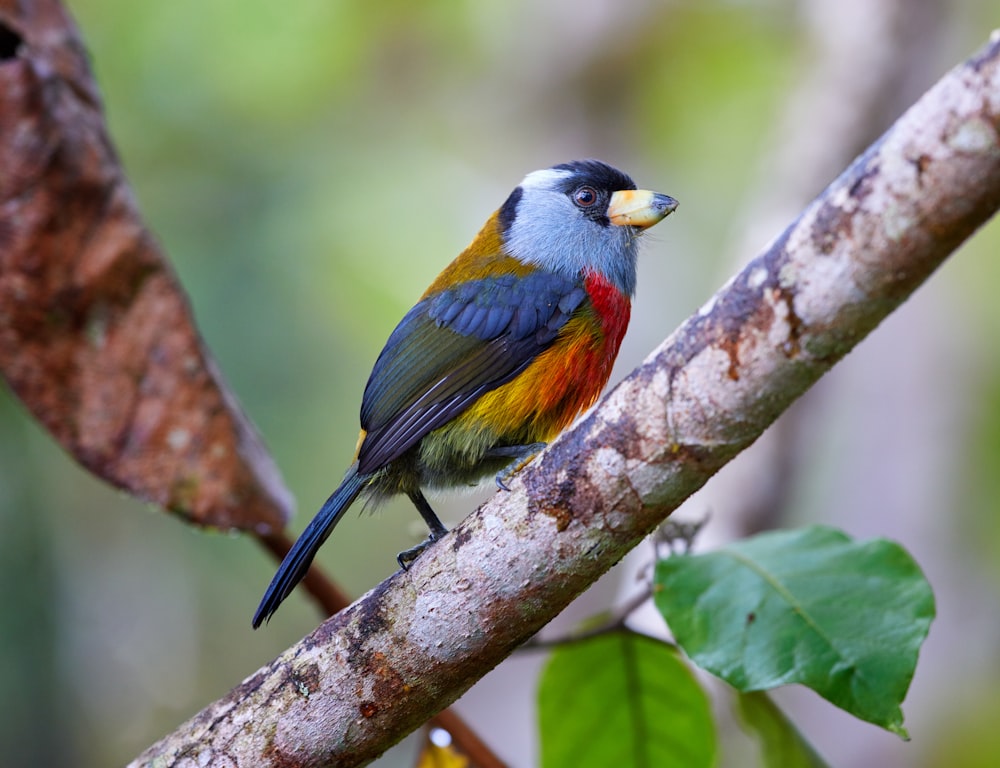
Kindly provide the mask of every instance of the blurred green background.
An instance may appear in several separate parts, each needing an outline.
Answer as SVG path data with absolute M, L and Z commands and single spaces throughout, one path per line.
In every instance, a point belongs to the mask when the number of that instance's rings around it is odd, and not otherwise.
M 89 47 L 112 132 L 146 218 L 175 264 L 203 332 L 229 382 L 261 430 L 300 506 L 292 528 L 298 533 L 340 477 L 353 452 L 361 393 L 374 358 L 396 321 L 528 171 L 579 157 L 597 156 L 628 171 L 639 185 L 675 195 L 681 208 L 647 238 L 633 323 L 614 376 L 620 378 L 706 298 L 742 258 L 751 257 L 797 210 L 755 213 L 762 200 L 785 195 L 802 203 L 822 188 L 851 156 L 812 177 L 776 172 L 789 142 L 819 153 L 844 137 L 838 118 L 859 108 L 841 92 L 797 121 L 788 103 L 812 72 L 860 56 L 870 68 L 899 68 L 909 101 L 982 43 L 1000 18 L 997 0 L 901 3 L 770 0 L 659 2 L 653 0 L 351 3 L 336 0 L 167 2 L 76 0 L 70 4 Z M 987 766 L 1000 754 L 1000 566 L 1000 395 L 998 227 L 994 223 L 978 236 L 806 401 L 810 424 L 797 466 L 774 468 L 793 502 L 774 516 L 791 523 L 817 519 L 859 536 L 887 535 L 910 547 L 938 592 L 939 612 L 905 707 L 913 741 L 907 745 L 805 694 L 792 691 L 781 703 L 810 738 L 837 766 Z M 197 530 L 111 490 L 78 469 L 0 387 L 0 579 L 7 606 L 0 618 L 0 741 L 3 765 L 98 766 L 123 763 L 314 627 L 319 617 L 297 593 L 264 631 L 250 632 L 249 619 L 275 564 L 248 539 Z M 421 527 L 407 503 L 396 503 L 373 517 L 350 514 L 318 558 L 347 591 L 358 595 L 394 570 L 394 553 L 412 544 Z M 531 711 L 538 657 L 516 659 L 458 703 L 459 710 L 512 765 L 531 765 L 536 748 Z M 825 23 L 863 5 L 928 23 L 920 48 L 824 49 Z M 749 742 L 727 733 L 721 765 L 753 765 Z M 446 521 L 457 521 L 477 500 L 456 495 L 438 503 Z M 709 538 L 726 536 L 727 504 L 713 501 Z M 580 615 L 601 608 L 619 589 L 612 575 Z M 386 766 L 412 764 L 412 741 L 382 758 Z M 873 137 L 901 110 L 889 106 L 862 144 Z M 822 104 L 825 90 L 804 86 Z

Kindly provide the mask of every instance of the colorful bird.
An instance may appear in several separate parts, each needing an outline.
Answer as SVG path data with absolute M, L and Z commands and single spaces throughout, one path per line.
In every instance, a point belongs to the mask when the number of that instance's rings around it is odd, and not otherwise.
M 502 489 L 506 480 L 596 400 L 606 384 L 628 323 L 635 286 L 638 235 L 674 211 L 678 203 L 668 195 L 638 190 L 627 175 L 597 160 L 582 160 L 530 173 L 491 217 L 469 246 L 442 272 L 392 332 L 369 377 L 361 405 L 361 429 L 354 464 L 282 561 L 252 620 L 254 629 L 269 618 L 307 572 L 314 556 L 349 506 L 359 497 L 374 503 L 398 494 L 407 494 L 428 526 L 430 538 L 397 558 L 405 569 L 425 547 L 447 533 L 420 489 L 472 484 L 493 473 Z

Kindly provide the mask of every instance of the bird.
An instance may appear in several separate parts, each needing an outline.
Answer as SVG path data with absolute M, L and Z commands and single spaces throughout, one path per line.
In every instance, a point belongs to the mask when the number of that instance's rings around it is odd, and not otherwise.
M 637 258 L 639 235 L 677 209 L 678 201 L 667 195 L 638 188 L 628 175 L 601 161 L 587 158 L 528 173 L 467 246 L 438 276 L 391 333 L 369 376 L 360 407 L 361 430 L 353 462 L 341 481 L 283 559 L 252 618 L 253 629 L 268 621 L 306 573 L 315 555 L 349 507 L 360 497 L 369 505 L 402 494 L 409 498 L 429 528 L 428 539 L 396 558 L 404 570 L 427 548 L 447 533 L 421 490 L 473 485 L 494 474 L 500 488 L 579 415 L 596 401 L 608 380 L 628 324 L 637 280 Z

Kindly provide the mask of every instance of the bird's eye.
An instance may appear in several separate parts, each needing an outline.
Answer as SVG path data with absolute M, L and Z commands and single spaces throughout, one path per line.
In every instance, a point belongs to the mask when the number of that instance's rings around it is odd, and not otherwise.
M 574 202 L 580 207 L 585 208 L 593 206 L 598 201 L 598 194 L 591 186 L 581 186 L 574 191 L 573 196 Z

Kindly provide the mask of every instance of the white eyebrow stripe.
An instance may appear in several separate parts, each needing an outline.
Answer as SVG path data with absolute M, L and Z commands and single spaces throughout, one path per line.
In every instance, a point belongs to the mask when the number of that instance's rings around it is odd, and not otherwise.
M 559 170 L 551 168 L 547 169 L 534 171 L 528 174 L 521 183 L 521 188 L 544 189 L 553 189 L 556 183 L 569 177 L 572 175 L 572 171 L 561 169 Z

